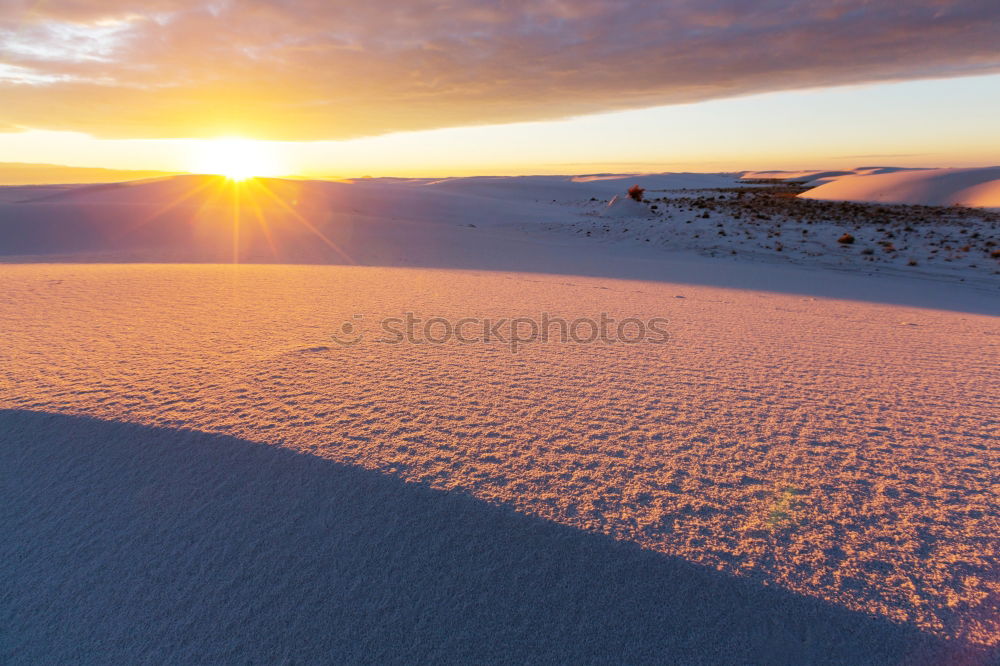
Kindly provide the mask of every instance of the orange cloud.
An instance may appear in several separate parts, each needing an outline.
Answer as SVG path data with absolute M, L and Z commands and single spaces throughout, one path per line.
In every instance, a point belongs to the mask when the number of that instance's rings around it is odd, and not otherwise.
M 233 133 L 273 139 L 337 139 L 405 130 L 542 119 L 795 88 L 1000 71 L 1000 9 L 994 0 L 829 1 L 651 0 L 507 0 L 455 2 L 428 0 L 347 2 L 259 0 L 155 0 L 146 2 L 65 0 L 7 0 L 0 9 L 0 124 L 83 131 L 106 137 L 202 137 Z

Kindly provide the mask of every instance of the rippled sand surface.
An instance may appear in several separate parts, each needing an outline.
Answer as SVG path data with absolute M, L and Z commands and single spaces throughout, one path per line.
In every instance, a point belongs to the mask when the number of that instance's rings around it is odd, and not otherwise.
M 48 265 L 0 266 L 0 407 L 151 427 L 219 433 L 463 495 L 584 533 L 598 533 L 747 581 L 753 589 L 776 588 L 972 647 L 997 645 L 1000 600 L 998 478 L 1000 324 L 994 316 L 694 285 L 503 272 L 330 266 Z M 503 343 L 384 344 L 377 322 L 410 312 L 426 318 L 595 317 L 666 317 L 667 344 L 529 343 L 513 354 Z M 337 344 L 346 320 L 361 337 L 356 345 Z M 4 446 L 32 446 L 9 435 Z

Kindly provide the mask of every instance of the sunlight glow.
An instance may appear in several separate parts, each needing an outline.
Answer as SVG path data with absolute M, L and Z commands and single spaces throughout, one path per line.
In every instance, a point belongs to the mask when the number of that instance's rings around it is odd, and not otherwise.
M 215 174 L 223 175 L 232 180 L 239 181 L 258 176 L 277 176 L 283 173 L 281 162 L 267 142 L 238 138 L 220 138 L 218 139 L 197 142 L 193 151 L 191 171 L 198 173 Z
M 199 245 L 208 252 L 226 247 L 232 264 L 248 261 L 271 260 L 280 261 L 306 246 L 315 258 L 334 258 L 337 263 L 356 264 L 355 260 L 331 237 L 331 227 L 323 223 L 329 215 L 317 215 L 319 211 L 327 212 L 323 198 L 310 203 L 304 195 L 303 182 L 291 179 L 237 178 L 214 174 L 176 180 L 186 186 L 161 205 L 153 207 L 147 214 L 138 216 L 127 228 L 132 231 L 163 219 L 180 219 L 196 231 Z
M 481 175 L 578 174 L 676 171 L 727 171 L 781 169 L 847 169 L 871 164 L 910 167 L 974 167 L 996 165 L 1000 142 L 995 120 L 1000 103 L 1000 73 L 980 76 L 772 93 L 691 104 L 607 113 L 549 121 L 404 132 L 339 141 L 274 141 L 247 138 L 209 139 L 119 139 L 95 137 L 79 132 L 42 130 L 4 131 L 0 122 L 0 183 L 108 182 L 164 175 L 152 173 L 109 173 L 3 163 L 22 163 L 122 169 L 318 178 L 355 178 L 363 176 L 434 177 Z M 6 74 L 21 78 L 23 70 L 6 71 L 0 64 L 0 84 Z M 237 137 L 236 130 L 225 125 L 220 136 Z

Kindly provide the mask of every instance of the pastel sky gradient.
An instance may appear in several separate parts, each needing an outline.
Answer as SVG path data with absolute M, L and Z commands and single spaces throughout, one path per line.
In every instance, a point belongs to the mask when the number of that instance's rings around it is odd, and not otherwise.
M 609 170 L 697 170 L 835 167 L 874 163 L 945 166 L 995 165 L 1000 151 L 1000 6 L 993 0 L 824 1 L 732 0 L 568 0 L 439 2 L 434 0 L 343 2 L 256 0 L 227 1 L 6 0 L 0 7 L 0 162 L 37 162 L 144 169 L 189 170 L 203 140 L 225 135 L 264 140 L 257 146 L 281 173 L 319 176 L 573 173 Z

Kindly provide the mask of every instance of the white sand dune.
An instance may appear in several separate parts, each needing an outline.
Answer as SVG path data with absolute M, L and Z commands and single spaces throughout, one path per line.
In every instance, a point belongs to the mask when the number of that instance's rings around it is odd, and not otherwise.
M 1000 207 L 1000 167 L 949 169 L 892 170 L 876 168 L 864 169 L 855 174 L 836 178 L 827 183 L 801 194 L 803 198 L 832 201 L 848 201 L 935 206 L 958 205 L 976 207 Z
M 422 179 L 362 179 L 350 182 L 255 179 L 237 187 L 218 177 L 187 176 L 91 186 L 48 188 L 0 188 L 0 260 L 82 259 L 104 261 L 351 263 L 475 268 L 511 266 L 504 253 L 541 257 L 529 270 L 550 270 L 543 261 L 562 266 L 609 244 L 615 252 L 655 257 L 678 251 L 718 257 L 911 276 L 968 282 L 995 289 L 1000 225 L 987 219 L 969 219 L 943 211 L 924 211 L 885 229 L 885 224 L 863 224 L 856 211 L 778 210 L 763 211 L 735 208 L 720 200 L 736 203 L 737 174 L 655 174 L 618 176 Z M 630 185 L 642 186 L 652 204 L 646 208 L 622 197 Z M 567 252 L 535 252 L 539 246 L 574 245 Z M 858 239 L 851 247 L 836 242 L 847 231 Z M 887 167 L 865 167 L 882 173 Z
M 648 218 L 656 216 L 648 207 L 628 196 L 620 195 L 615 195 L 608 204 L 601 212 L 602 217 L 613 218 Z
M 767 171 L 749 171 L 741 173 L 741 180 L 777 180 L 803 182 L 812 181 L 820 179 L 834 178 L 855 173 L 853 170 L 805 170 L 795 171 L 769 170 Z
M 640 217 L 602 218 L 607 193 L 697 180 L 662 178 L 371 180 L 342 183 L 261 181 L 271 193 L 240 196 L 203 176 L 45 193 L 33 202 L 0 205 L 0 354 L 0 644 L 2 662 L 434 662 L 988 663 L 998 657 L 997 421 L 999 306 L 995 285 L 739 260 L 724 261 L 631 241 L 613 242 L 546 229 L 587 222 L 631 235 Z M 520 316 L 667 318 L 668 344 L 528 343 L 514 354 L 504 342 L 381 344 L 379 321 L 409 312 L 423 318 L 508 320 Z M 699 221 L 714 236 L 722 217 Z M 664 214 L 653 223 L 694 226 Z M 359 342 L 342 345 L 345 321 Z
M 780 170 L 750 171 L 740 172 L 740 180 L 776 180 L 798 182 L 811 182 L 820 179 L 831 179 L 849 175 L 891 173 L 902 171 L 917 171 L 926 169 L 918 167 L 864 166 L 845 170 Z

